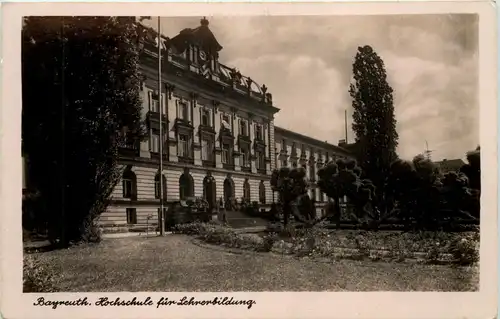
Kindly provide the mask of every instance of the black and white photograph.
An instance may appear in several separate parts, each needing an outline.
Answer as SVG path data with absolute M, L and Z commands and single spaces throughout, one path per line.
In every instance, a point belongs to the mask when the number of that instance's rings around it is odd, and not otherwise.
M 17 153 L 8 155 L 18 162 L 19 207 L 14 241 L 22 241 L 22 294 L 32 296 L 33 311 L 51 306 L 82 312 L 59 300 L 77 300 L 78 293 L 99 293 L 101 305 L 142 306 L 149 301 L 133 293 L 163 292 L 153 299 L 155 309 L 165 304 L 203 306 L 215 315 L 218 307 L 231 306 L 251 317 L 265 298 L 236 292 L 480 292 L 480 262 L 495 270 L 495 260 L 482 259 L 485 217 L 496 232 L 496 100 L 481 98 L 496 96 L 480 89 L 497 85 L 482 79 L 481 40 L 480 33 L 482 15 L 472 10 L 364 14 L 316 10 L 316 14 L 244 14 L 243 5 L 237 14 L 220 13 L 209 4 L 205 12 L 174 15 L 147 16 L 144 10 L 112 15 L 90 10 L 82 14 L 23 14 L 16 36 L 19 44 L 19 106 L 9 106 L 19 118 Z M 192 297 L 166 298 L 168 292 L 192 292 Z M 485 216 L 485 192 L 489 193 L 489 217 Z M 2 174 L 8 169 L 2 144 Z M 53 293 L 75 294 L 72 298 L 52 297 Z M 495 120 L 483 123 L 483 111 Z M 495 242 L 489 257 L 496 260 Z M 200 292 L 210 292 L 209 296 L 195 297 Z M 175 4 L 156 4 L 159 8 Z

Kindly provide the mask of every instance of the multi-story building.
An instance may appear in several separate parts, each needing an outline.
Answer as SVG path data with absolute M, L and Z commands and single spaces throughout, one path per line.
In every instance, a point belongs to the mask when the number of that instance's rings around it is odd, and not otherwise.
M 276 168 L 287 167 L 293 168 L 300 167 L 304 167 L 306 171 L 306 178 L 310 181 L 309 197 L 316 202 L 316 210 L 318 216 L 324 213 L 323 209 L 327 200 L 327 196 L 316 186 L 317 172 L 322 166 L 330 161 L 340 158 L 345 158 L 352 157 L 351 153 L 341 147 L 275 126 L 274 128 L 275 146 L 275 156 Z M 277 199 L 277 193 L 273 196 Z
M 204 197 L 212 206 L 221 199 L 225 202 L 229 199 L 256 201 L 263 205 L 269 205 L 277 199 L 270 186 L 270 179 L 273 169 L 288 165 L 306 165 L 308 178 L 312 181 L 311 197 L 319 202 L 327 201 L 314 185 L 317 168 L 331 158 L 350 155 L 345 149 L 289 131 L 274 127 L 274 115 L 280 110 L 273 105 L 272 96 L 265 85 L 260 85 L 247 76 L 219 61 L 219 52 L 223 49 L 209 28 L 209 22 L 204 18 L 198 27 L 185 29 L 171 39 L 162 36 L 160 42 L 162 53 L 160 95 L 158 88 L 158 57 L 157 32 L 144 26 L 147 36 L 142 44 L 141 71 L 142 116 L 147 126 L 149 138 L 139 143 L 132 142 L 120 151 L 120 162 L 124 169 L 122 178 L 113 191 L 111 204 L 99 221 L 104 225 L 142 224 L 153 215 L 152 222 L 156 222 L 160 207 L 160 181 L 163 181 L 164 202 L 171 202 L 193 197 Z M 160 155 L 163 161 L 163 177 L 159 173 Z M 160 142 L 164 151 L 160 154 Z
M 125 166 L 122 180 L 113 191 L 111 204 L 100 220 L 104 224 L 144 223 L 149 215 L 157 216 L 160 205 L 160 177 L 163 181 L 166 202 L 180 200 L 193 196 L 206 198 L 210 205 L 214 205 L 217 200 L 233 198 L 239 200 L 243 198 L 269 205 L 272 201 L 270 177 L 274 164 L 274 114 L 280 110 L 273 105 L 272 98 L 265 85 L 259 85 L 249 77 L 219 62 L 219 53 L 222 48 L 208 26 L 208 21 L 202 18 L 201 25 L 193 29 L 185 29 L 171 39 L 163 37 L 161 41 L 162 51 L 161 97 L 158 91 L 158 62 L 156 32 L 147 28 L 147 37 L 143 44 L 141 63 L 143 106 L 142 114 L 149 131 L 149 139 L 138 144 L 133 143 L 121 152 L 121 163 Z M 159 157 L 163 155 L 163 176 L 159 176 Z M 163 154 L 158 153 L 162 142 Z M 164 113 L 160 119 L 160 107 Z M 160 124 L 163 132 L 160 137 Z

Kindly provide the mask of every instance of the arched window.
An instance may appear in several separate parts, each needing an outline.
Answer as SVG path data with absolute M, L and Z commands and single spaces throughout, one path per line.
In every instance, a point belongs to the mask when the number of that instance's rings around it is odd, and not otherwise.
M 136 176 L 134 172 L 132 171 L 130 167 L 127 167 L 124 172 L 122 178 L 123 198 L 132 198 L 132 199 L 136 198 L 136 193 L 137 185 Z
M 259 187 L 259 201 L 261 204 L 265 204 L 266 200 L 266 192 L 264 182 L 265 181 L 261 181 Z
M 216 195 L 216 183 L 215 179 L 211 176 L 206 176 L 203 181 L 203 197 L 208 203 L 209 207 L 213 208 L 214 207 L 217 200 Z
M 158 172 L 155 177 L 155 197 L 156 199 L 160 199 L 160 187 L 161 189 L 160 180 L 160 175 Z M 166 193 L 167 195 L 166 188 L 166 180 L 165 176 L 162 176 L 163 188 L 163 199 L 166 199 Z
M 234 194 L 235 192 L 234 187 L 234 183 L 231 177 L 228 176 L 224 181 L 223 188 L 224 199 L 224 203 L 226 203 L 230 200 L 234 199 Z
M 251 200 L 251 196 L 250 185 L 248 179 L 245 179 L 243 186 L 243 196 L 245 201 L 249 202 Z
M 180 200 L 184 200 L 190 197 L 194 197 L 194 182 L 192 177 L 189 173 L 185 173 L 183 174 L 182 174 L 179 180 L 179 194 Z

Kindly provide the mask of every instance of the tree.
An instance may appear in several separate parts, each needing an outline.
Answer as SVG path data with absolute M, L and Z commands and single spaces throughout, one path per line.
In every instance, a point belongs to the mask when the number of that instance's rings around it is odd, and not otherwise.
M 393 91 L 388 82 L 384 62 L 370 46 L 359 47 L 353 65 L 353 74 L 354 82 L 350 86 L 350 94 L 352 98 L 352 104 L 354 111 L 352 128 L 356 135 L 355 139 L 359 152 L 359 164 L 363 171 L 363 177 L 372 181 L 376 188 L 379 210 L 390 210 L 390 207 L 385 207 L 392 201 L 384 197 L 386 176 L 389 172 L 391 163 L 397 159 L 396 149 L 398 144 L 398 134 L 396 130 L 396 122 L 394 114 Z
M 480 155 L 480 148 L 479 144 L 474 151 L 471 151 L 466 153 L 468 163 L 462 166 L 460 170 L 463 173 L 468 177 L 469 181 L 469 185 L 472 189 L 481 190 L 481 178 Z
M 279 194 L 279 200 L 282 205 L 282 209 L 284 217 L 284 226 L 287 226 L 289 222 L 290 214 L 292 214 L 292 202 L 296 200 L 301 196 L 307 193 L 308 186 L 305 177 L 306 173 L 304 168 L 295 168 L 291 169 L 287 167 L 282 167 L 281 169 L 273 171 L 271 178 L 271 186 L 273 191 L 277 191 Z
M 141 35 L 134 17 L 89 17 L 29 17 L 25 19 L 22 32 L 22 94 L 23 98 L 22 121 L 22 136 L 24 150 L 30 159 L 29 175 L 32 186 L 40 192 L 40 208 L 36 213 L 44 216 L 48 223 L 50 239 L 65 245 L 72 241 L 90 240 L 95 219 L 107 208 L 109 197 L 121 174 L 118 162 L 118 151 L 120 147 L 137 146 L 145 133 L 142 127 L 139 68 L 139 45 Z
M 341 217 L 340 198 L 347 197 L 350 202 L 354 205 L 355 210 L 355 214 L 351 214 L 351 218 L 359 221 L 367 217 L 374 219 L 378 219 L 377 212 L 370 205 L 374 199 L 375 193 L 375 187 L 370 180 L 365 179 L 361 179 L 362 171 L 357 165 L 355 160 L 345 160 L 340 159 L 328 163 L 318 171 L 318 185 L 322 192 L 334 200 L 332 216 L 339 229 L 340 227 Z
M 442 188 L 441 189 L 443 207 L 441 216 L 443 221 L 447 223 L 451 227 L 455 226 L 455 222 L 461 219 L 469 221 L 478 221 L 479 217 L 479 191 L 469 187 L 469 181 L 466 175 L 462 173 L 452 172 L 447 172 L 441 179 Z
M 414 157 L 412 161 L 398 160 L 394 161 L 391 166 L 388 178 L 388 185 L 387 189 L 391 191 L 389 195 L 397 201 L 399 212 L 399 216 L 405 224 L 409 227 L 413 225 L 418 228 L 433 228 L 436 224 L 440 209 L 440 173 L 438 167 L 430 160 L 420 154 Z

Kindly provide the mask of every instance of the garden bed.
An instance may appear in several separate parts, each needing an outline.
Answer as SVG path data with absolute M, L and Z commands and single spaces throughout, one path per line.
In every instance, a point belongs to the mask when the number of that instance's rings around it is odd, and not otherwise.
M 302 229 L 292 229 L 280 234 L 272 233 L 264 233 L 242 234 L 224 226 L 213 223 L 193 223 L 176 227 L 176 232 L 191 235 L 207 243 L 222 246 L 256 251 L 277 253 L 283 255 L 306 256 L 314 258 L 349 259 L 369 259 L 375 261 L 381 260 L 402 262 L 408 260 L 416 260 L 422 262 L 472 264 L 478 261 L 479 253 L 479 233 L 454 233 L 432 232 L 407 233 L 401 232 L 333 231 L 322 228 Z

